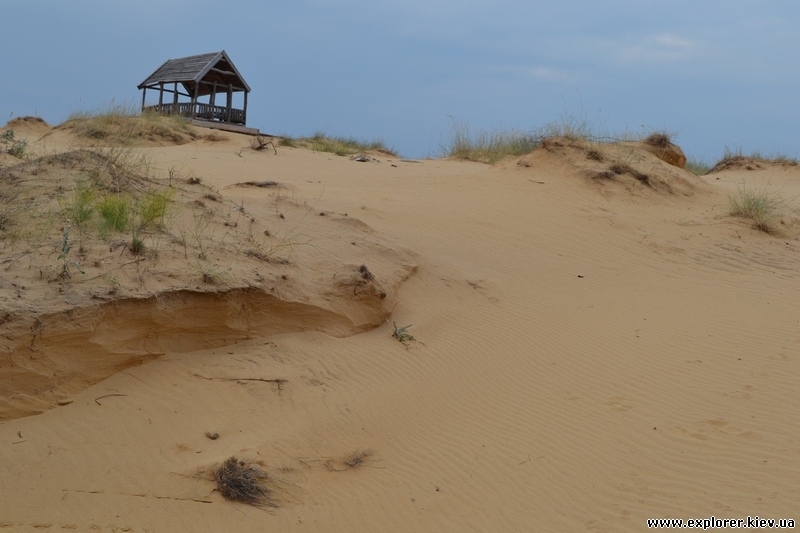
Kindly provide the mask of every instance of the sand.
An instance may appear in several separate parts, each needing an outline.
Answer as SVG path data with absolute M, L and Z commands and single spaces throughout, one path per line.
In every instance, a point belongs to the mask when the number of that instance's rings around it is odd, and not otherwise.
M 0 421 L 0 530 L 23 531 L 418 531 L 644 531 L 648 518 L 800 518 L 800 388 L 800 332 L 797 313 L 800 273 L 799 168 L 773 165 L 753 170 L 740 168 L 698 177 L 643 152 L 634 154 L 651 172 L 650 186 L 624 174 L 611 179 L 591 177 L 597 162 L 585 161 L 567 143 L 495 165 L 445 160 L 405 161 L 379 153 L 376 164 L 293 147 L 257 152 L 246 149 L 248 137 L 225 133 L 225 139 L 145 148 L 162 174 L 171 168 L 197 176 L 224 199 L 268 216 L 277 192 L 234 184 L 274 179 L 296 210 L 311 213 L 297 221 L 306 243 L 287 252 L 289 264 L 261 265 L 261 278 L 292 278 L 261 324 L 243 329 L 231 322 L 230 289 L 247 276 L 234 259 L 219 264 L 233 275 L 212 288 L 197 282 L 196 272 L 179 279 L 200 301 L 156 311 L 144 296 L 166 290 L 161 281 L 114 303 L 119 315 L 104 315 L 64 358 L 79 362 L 38 414 Z M 264 509 L 227 501 L 216 490 L 209 472 L 233 455 L 261 465 L 273 478 L 277 508 Z M 743 183 L 781 191 L 789 204 L 778 234 L 769 235 L 728 214 L 727 194 Z M 139 354 L 105 374 L 82 380 L 101 350 Z M 358 267 L 367 264 L 381 288 L 359 299 Z M 68 132 L 46 137 L 30 132 L 51 151 L 70 142 Z M 393 322 L 416 337 L 404 345 L 392 336 Z M 162 332 L 157 347 L 143 341 L 155 329 Z M 336 274 L 350 282 L 340 292 Z M 14 347 L 17 364 L 26 350 Z M 8 374 L 3 390 L 14 389 Z

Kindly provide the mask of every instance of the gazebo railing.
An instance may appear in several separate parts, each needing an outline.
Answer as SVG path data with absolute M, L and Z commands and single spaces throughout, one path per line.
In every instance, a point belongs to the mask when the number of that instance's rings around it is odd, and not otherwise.
M 177 114 L 192 118 L 196 118 L 208 120 L 214 120 L 236 124 L 246 124 L 246 118 L 244 110 L 201 103 L 180 102 L 176 104 L 168 103 L 157 105 L 144 106 L 143 112 L 154 112 L 162 114 Z

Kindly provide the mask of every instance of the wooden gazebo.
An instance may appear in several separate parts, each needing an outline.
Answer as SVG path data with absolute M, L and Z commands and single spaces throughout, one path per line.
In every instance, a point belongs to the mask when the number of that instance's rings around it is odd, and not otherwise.
M 219 52 L 168 60 L 138 86 L 142 91 L 142 111 L 153 111 L 164 114 L 179 114 L 191 118 L 221 123 L 246 125 L 247 98 L 250 88 L 238 71 L 224 50 Z M 159 91 L 158 105 L 146 105 L 147 89 Z M 244 92 L 243 109 L 233 108 L 233 94 L 237 92 Z M 216 105 L 217 94 L 226 94 L 226 105 L 222 106 Z M 165 102 L 164 93 L 172 94 L 171 102 Z M 202 103 L 200 99 L 206 97 L 207 101 Z

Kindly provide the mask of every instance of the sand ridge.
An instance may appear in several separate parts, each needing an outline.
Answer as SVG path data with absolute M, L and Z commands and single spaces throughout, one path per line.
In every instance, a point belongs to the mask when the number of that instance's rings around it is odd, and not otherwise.
M 337 290 L 339 276 L 357 290 L 361 263 L 380 279 L 413 263 L 417 270 L 401 275 L 389 321 L 408 329 L 420 341 L 404 346 L 391 337 L 391 323 L 353 335 L 336 336 L 324 331 L 266 331 L 233 345 L 201 347 L 185 353 L 165 345 L 159 358 L 114 374 L 76 394 L 67 406 L 0 424 L 0 447 L 5 483 L 0 495 L 0 523 L 20 532 L 57 528 L 146 531 L 376 531 L 642 531 L 647 518 L 725 516 L 791 518 L 800 505 L 798 490 L 797 371 L 798 228 L 792 210 L 784 216 L 781 235 L 768 235 L 726 214 L 726 196 L 742 180 L 757 185 L 767 178 L 795 198 L 800 174 L 790 168 L 695 178 L 636 151 L 632 166 L 653 176 L 654 188 L 626 172 L 600 181 L 592 176 L 608 166 L 572 151 L 543 151 L 495 166 L 440 160 L 407 163 L 385 156 L 377 163 L 361 163 L 324 153 L 278 147 L 278 154 L 235 152 L 248 141 L 234 137 L 226 143 L 198 141 L 153 152 L 163 170 L 180 164 L 230 201 L 256 206 L 273 198 L 268 190 L 231 186 L 238 182 L 275 180 L 295 206 L 313 205 L 314 221 L 348 220 L 329 233 L 317 225 L 303 230 L 320 246 L 341 232 L 359 231 L 359 241 L 324 248 L 322 258 L 301 246 L 289 257 L 321 293 Z M 270 512 L 227 502 L 214 489 L 207 471 L 233 454 L 260 463 L 281 482 L 281 506 Z M 335 253 L 337 269 L 320 280 L 318 262 Z M 375 244 L 354 258 L 336 250 L 360 250 L 362 241 Z

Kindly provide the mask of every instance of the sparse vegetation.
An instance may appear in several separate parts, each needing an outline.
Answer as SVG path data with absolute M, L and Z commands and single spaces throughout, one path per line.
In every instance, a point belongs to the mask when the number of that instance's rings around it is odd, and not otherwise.
M 290 147 L 297 147 L 297 140 L 293 137 L 288 135 L 284 135 L 280 137 L 280 144 L 281 146 Z
M 585 109 L 581 107 L 581 111 L 578 115 L 565 113 L 559 122 L 550 123 L 531 131 L 509 130 L 481 130 L 473 131 L 468 124 L 452 120 L 451 128 L 448 138 L 441 144 L 441 151 L 443 155 L 458 159 L 482 162 L 492 164 L 510 156 L 516 157 L 528 154 L 551 140 L 559 138 L 565 139 L 571 146 L 579 146 L 586 152 L 587 158 L 600 162 L 609 158 L 604 152 L 604 147 L 615 143 L 640 141 L 655 147 L 666 148 L 672 144 L 673 134 L 665 131 L 656 131 L 647 135 L 635 132 L 625 132 L 613 135 L 600 130 L 591 119 Z
M 689 157 L 686 162 L 685 169 L 690 171 L 694 173 L 695 175 L 700 176 L 707 174 L 711 170 L 711 166 L 705 160 Z
M 95 189 L 88 183 L 79 181 L 75 185 L 71 198 L 67 201 L 62 201 L 62 206 L 64 213 L 68 220 L 75 224 L 79 229 L 82 232 L 85 225 L 92 219 L 94 212 L 94 207 L 92 204 L 95 194 Z
M 24 158 L 27 154 L 27 139 L 20 139 L 16 138 L 15 133 L 13 129 L 8 129 L 0 135 L 0 144 L 2 145 L 5 152 L 19 159 Z
M 351 136 L 330 136 L 322 131 L 317 131 L 310 137 L 297 138 L 286 135 L 280 137 L 280 145 L 287 147 L 297 147 L 308 148 L 314 151 L 330 153 L 341 156 L 347 156 L 371 150 L 379 151 L 387 155 L 397 157 L 396 152 L 381 139 L 377 138 L 371 141 L 364 141 Z M 269 141 L 264 144 L 265 148 L 272 143 Z
M 121 105 L 112 103 L 105 108 L 98 111 L 72 113 L 61 127 L 74 130 L 77 135 L 82 138 L 125 146 L 144 141 L 168 141 L 178 143 L 187 142 L 199 137 L 191 128 L 188 118 L 178 115 L 163 115 L 151 112 L 140 113 L 139 107 L 134 105 Z
M 753 220 L 755 229 L 771 234 L 777 232 L 777 226 L 785 200 L 776 193 L 770 192 L 766 186 L 758 188 L 747 188 L 743 183 L 737 187 L 737 194 L 728 194 L 729 208 L 729 214 L 735 216 Z
M 453 120 L 449 138 L 441 148 L 444 155 L 459 159 L 493 164 L 509 156 L 520 156 L 531 152 L 540 144 L 540 137 L 534 134 L 515 130 L 505 131 L 501 130 L 487 131 L 472 131 L 468 124 L 457 122 Z
M 347 156 L 370 150 L 379 150 L 389 154 L 394 155 L 393 150 L 387 147 L 382 139 L 377 139 L 370 141 L 362 141 L 353 137 L 332 137 L 328 136 L 323 132 L 318 131 L 314 133 L 310 139 L 304 139 L 309 143 L 312 150 L 316 151 L 333 153 L 340 156 Z

